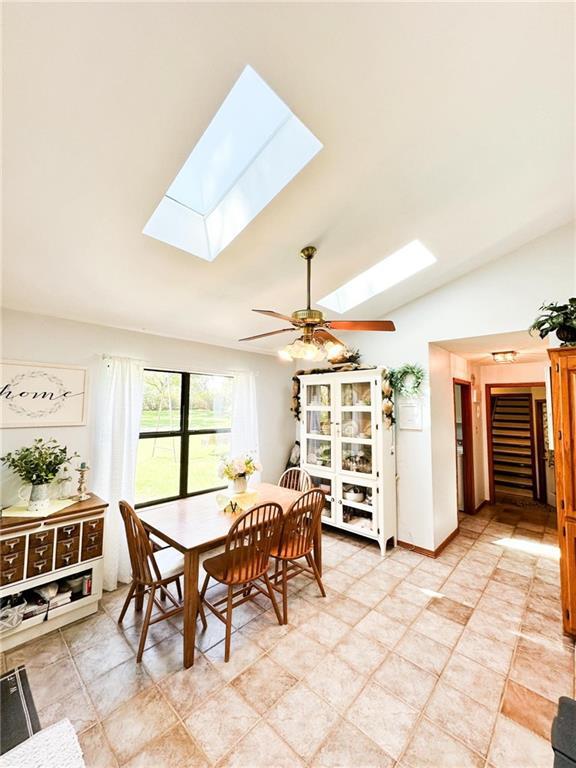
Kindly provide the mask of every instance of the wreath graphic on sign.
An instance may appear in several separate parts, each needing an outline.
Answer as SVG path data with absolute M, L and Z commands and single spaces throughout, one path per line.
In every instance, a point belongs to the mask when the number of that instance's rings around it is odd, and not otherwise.
M 31 410 L 11 400 L 7 400 L 7 406 L 16 413 L 31 417 L 44 417 L 56 413 L 65 404 L 65 398 L 59 396 L 58 400 L 51 402 L 51 406 L 41 410 Z M 20 374 L 8 383 L 10 387 L 15 387 L 26 379 L 44 379 L 48 381 L 57 388 L 59 394 L 62 395 L 66 391 L 64 383 L 58 377 L 39 370 L 26 373 Z

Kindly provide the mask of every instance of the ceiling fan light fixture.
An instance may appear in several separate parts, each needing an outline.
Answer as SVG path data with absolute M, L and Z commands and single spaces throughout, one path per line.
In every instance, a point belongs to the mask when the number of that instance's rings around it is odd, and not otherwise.
M 324 344 L 324 348 L 326 352 L 327 358 L 329 360 L 333 360 L 339 358 L 346 350 L 346 346 L 329 341 Z
M 315 341 L 305 341 L 301 336 L 293 342 L 279 351 L 278 354 L 281 359 L 288 361 L 297 359 L 301 359 L 311 361 L 320 361 L 325 360 L 327 356 L 327 352 L 323 344 L 319 344 Z

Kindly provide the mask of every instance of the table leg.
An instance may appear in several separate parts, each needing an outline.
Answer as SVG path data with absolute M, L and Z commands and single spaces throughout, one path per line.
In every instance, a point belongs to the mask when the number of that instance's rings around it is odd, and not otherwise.
M 322 526 L 320 518 L 316 532 L 314 536 L 314 558 L 319 574 L 322 575 Z
M 183 664 L 185 668 L 192 666 L 194 662 L 195 635 L 199 601 L 198 583 L 199 573 L 199 556 L 198 551 L 192 550 L 185 553 L 184 568 L 184 623 Z

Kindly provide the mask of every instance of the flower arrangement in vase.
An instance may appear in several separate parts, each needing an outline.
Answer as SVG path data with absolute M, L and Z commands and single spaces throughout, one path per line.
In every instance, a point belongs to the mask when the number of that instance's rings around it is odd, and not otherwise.
M 247 489 L 247 479 L 253 474 L 262 469 L 260 463 L 250 454 L 249 454 L 225 461 L 220 464 L 218 472 L 219 477 L 228 479 L 232 485 L 234 493 L 244 493 Z
M 49 507 L 49 485 L 55 481 L 60 470 L 78 456 L 77 452 L 69 455 L 67 448 L 60 445 L 53 439 L 46 441 L 39 437 L 29 446 L 23 447 L 13 452 L 9 452 L 0 459 L 6 465 L 26 483 L 20 488 L 19 495 L 21 500 L 26 500 L 28 483 L 32 486 L 28 505 L 28 509 L 32 512 L 43 512 Z

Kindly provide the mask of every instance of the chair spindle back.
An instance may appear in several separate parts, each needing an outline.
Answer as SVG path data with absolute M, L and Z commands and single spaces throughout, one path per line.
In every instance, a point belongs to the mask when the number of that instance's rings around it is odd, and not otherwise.
M 237 519 L 229 531 L 226 543 L 226 551 L 229 555 L 226 576 L 227 583 L 242 583 L 259 578 L 268 568 L 271 548 L 273 544 L 278 542 L 282 525 L 283 514 L 281 506 L 276 503 L 265 503 L 250 509 Z
M 303 494 L 297 501 L 292 504 L 285 517 L 282 531 L 281 552 L 290 552 L 290 557 L 296 559 L 303 556 L 312 550 L 313 539 L 325 501 L 324 493 L 318 489 L 314 489 Z
M 278 483 L 279 486 L 293 490 L 305 492 L 311 489 L 312 483 L 310 476 L 307 471 L 296 467 L 288 469 L 282 474 Z
M 149 584 L 156 579 L 161 577 L 153 553 L 152 546 L 141 521 L 132 506 L 127 501 L 119 501 L 120 511 L 125 527 L 133 579 L 144 584 Z

